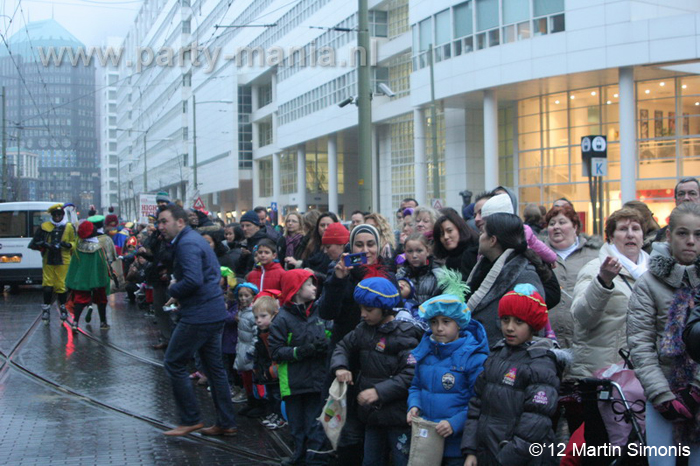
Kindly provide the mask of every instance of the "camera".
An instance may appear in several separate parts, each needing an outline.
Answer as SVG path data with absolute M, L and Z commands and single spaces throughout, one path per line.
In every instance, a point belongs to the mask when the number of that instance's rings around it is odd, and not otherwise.
M 364 251 L 360 253 L 350 254 L 344 257 L 344 263 L 346 267 L 350 267 L 365 264 L 367 264 L 367 255 Z

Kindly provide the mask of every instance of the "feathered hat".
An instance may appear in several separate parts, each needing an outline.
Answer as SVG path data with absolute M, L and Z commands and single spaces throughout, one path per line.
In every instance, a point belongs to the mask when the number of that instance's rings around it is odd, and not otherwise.
M 469 288 L 462 280 L 461 273 L 445 267 L 442 267 L 438 283 L 439 288 L 443 290 L 444 294 L 429 299 L 419 306 L 419 316 L 426 321 L 437 316 L 444 316 L 450 318 L 456 322 L 461 330 L 465 329 L 469 325 L 471 318 L 471 313 L 465 301 L 465 295 L 469 292 Z

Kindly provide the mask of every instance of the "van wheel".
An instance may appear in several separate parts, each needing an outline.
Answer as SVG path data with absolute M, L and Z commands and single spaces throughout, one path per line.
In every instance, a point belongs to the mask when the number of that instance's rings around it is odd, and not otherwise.
M 20 289 L 20 285 L 18 284 L 11 284 L 10 287 L 10 294 L 19 294 Z

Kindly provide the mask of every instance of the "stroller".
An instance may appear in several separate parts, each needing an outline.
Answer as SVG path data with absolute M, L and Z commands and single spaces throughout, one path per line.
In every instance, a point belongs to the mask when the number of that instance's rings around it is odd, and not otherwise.
M 641 400 L 631 401 L 627 399 L 621 386 L 613 380 L 593 378 L 585 378 L 562 386 L 562 400 L 564 404 L 574 401 L 582 406 L 582 417 L 583 423 L 572 435 L 566 450 L 568 459 L 573 461 L 562 460 L 562 464 L 575 464 L 580 458 L 580 465 L 647 466 L 646 457 L 634 453 L 640 451 L 645 445 L 645 438 L 639 420 L 643 418 L 645 406 Z M 611 445 L 610 429 L 616 426 L 605 422 L 601 414 L 599 402 L 609 403 L 616 423 L 625 423 L 631 425 L 631 430 L 624 445 L 598 450 L 594 455 L 573 456 L 575 452 L 573 445 L 575 441 L 579 449 L 585 441 L 586 451 L 591 451 L 591 447 L 596 448 Z M 627 368 L 632 369 L 627 351 L 619 350 Z M 635 445 L 634 450 L 630 452 L 630 445 Z M 581 439 L 581 428 L 584 434 Z

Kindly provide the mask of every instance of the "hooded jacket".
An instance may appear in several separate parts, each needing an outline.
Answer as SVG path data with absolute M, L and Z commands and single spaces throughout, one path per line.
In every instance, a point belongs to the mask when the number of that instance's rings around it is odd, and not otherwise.
M 254 269 L 249 273 L 247 278 L 249 282 L 255 285 L 260 290 L 268 290 L 270 289 L 281 290 L 283 278 L 286 272 L 279 262 L 274 261 L 264 265 L 257 264 Z
M 255 345 L 255 332 L 256 328 L 255 321 L 255 317 L 251 306 L 238 310 L 237 340 L 236 344 L 234 368 L 239 371 L 248 371 L 253 369 L 253 356 Z
M 407 398 L 415 367 L 415 359 L 410 352 L 418 345 L 423 333 L 421 329 L 409 322 L 394 319 L 382 325 L 372 326 L 362 322 L 339 342 L 333 354 L 330 366 L 332 375 L 339 369 L 346 369 L 352 371 L 358 393 L 369 388 L 375 388 L 380 399 L 368 406 L 357 405 L 359 421 L 371 426 L 406 427 Z
M 397 281 L 404 277 L 410 279 L 413 283 L 415 287 L 415 300 L 420 304 L 435 296 L 442 294 L 437 282 L 442 272 L 439 266 L 435 264 L 431 257 L 428 264 L 417 268 L 412 267 L 407 263 L 398 269 L 396 276 Z
M 491 354 L 485 362 L 483 371 L 477 378 L 474 395 L 470 401 L 461 445 L 462 453 L 476 455 L 480 465 L 482 457 L 495 457 L 501 465 L 515 466 L 530 464 L 558 464 L 557 460 L 547 457 L 548 449 L 544 448 L 543 455 L 534 458 L 528 451 L 532 443 L 552 443 L 555 438 L 550 417 L 557 411 L 560 366 L 553 351 L 554 343 L 549 339 L 535 339 L 528 343 L 514 347 L 507 345 L 503 339 L 495 345 Z
M 465 329 L 461 331 L 458 339 L 449 343 L 439 343 L 432 339 L 432 332 L 426 333 L 413 354 L 417 362 L 413 381 L 409 390 L 408 408 L 418 407 L 421 417 L 433 422 L 448 421 L 454 433 L 445 439 L 445 457 L 461 457 L 460 445 L 465 422 L 467 418 L 467 408 L 474 391 L 474 385 L 477 377 L 483 369 L 483 365 L 489 353 L 488 342 L 484 328 L 479 322 L 472 320 Z
M 675 398 L 668 381 L 674 369 L 674 359 L 659 354 L 660 344 L 665 332 L 669 309 L 678 290 L 686 285 L 696 289 L 700 288 L 699 262 L 686 266 L 681 265 L 672 257 L 668 243 L 654 243 L 647 273 L 640 277 L 629 300 L 627 320 L 627 341 L 632 362 L 635 368 L 635 374 L 643 387 L 646 398 L 654 406 Z M 700 387 L 700 373 L 695 373 L 695 385 Z
M 286 272 L 282 284 L 281 297 L 282 307 L 270 326 L 269 347 L 273 360 L 277 362 L 281 396 L 284 397 L 307 393 L 321 393 L 326 372 L 326 360 L 329 337 L 326 324 L 318 315 L 315 302 L 296 304 L 291 301 L 303 284 L 314 273 L 301 269 Z M 310 344 L 319 348 L 311 355 L 304 357 L 297 351 L 299 347 Z

